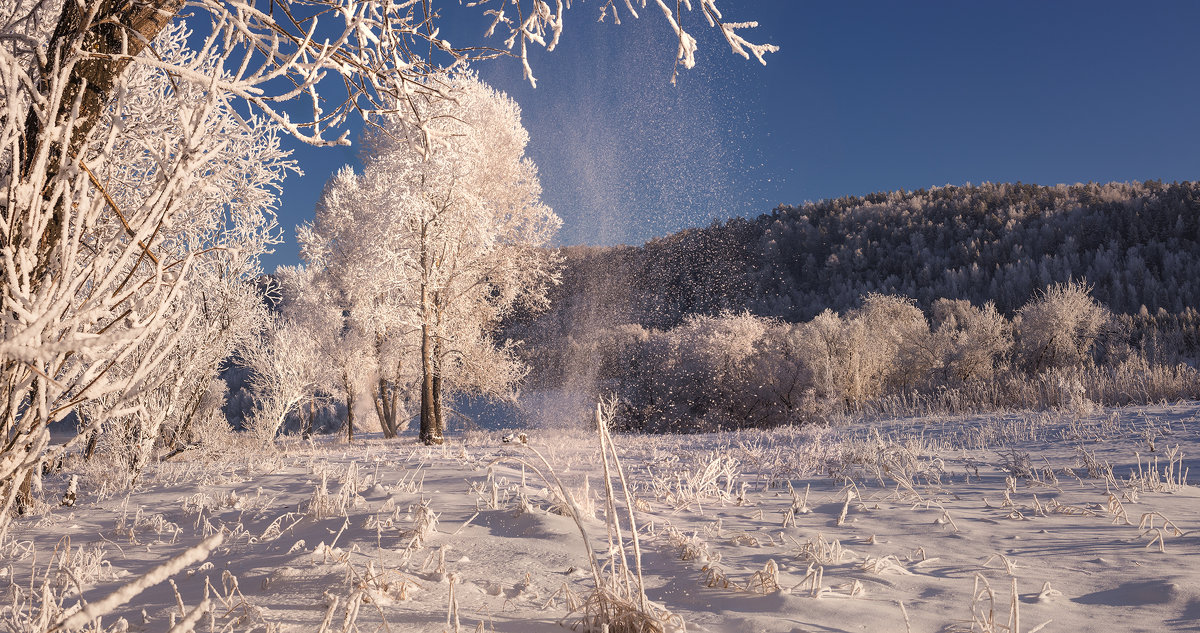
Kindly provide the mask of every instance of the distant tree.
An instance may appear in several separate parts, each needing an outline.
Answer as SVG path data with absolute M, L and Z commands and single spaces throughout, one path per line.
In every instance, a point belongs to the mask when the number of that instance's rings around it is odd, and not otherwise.
M 1111 313 L 1090 296 L 1091 287 L 1082 281 L 1071 281 L 1050 286 L 1019 310 L 1014 323 L 1017 351 L 1023 364 L 1033 373 L 1052 368 L 1081 366 L 1089 362 L 1093 345 L 1111 321 Z
M 867 339 L 859 341 L 862 347 L 859 353 L 866 367 L 866 380 L 882 389 L 890 389 L 907 387 L 920 382 L 935 364 L 925 344 L 929 337 L 929 326 L 924 314 L 913 299 L 901 296 L 872 293 L 863 297 L 863 305 L 851 314 L 851 318 L 861 321 Z
M 250 384 L 254 397 L 254 408 L 247 422 L 247 428 L 265 443 L 272 442 L 289 415 L 298 410 L 299 406 L 328 380 L 329 368 L 322 363 L 320 342 L 309 329 L 300 324 L 282 317 L 271 319 L 260 338 L 245 346 L 238 356 L 238 361 L 252 371 Z
M 377 354 L 373 342 L 382 335 L 380 329 L 394 322 L 372 309 L 380 307 L 377 303 L 363 300 L 371 295 L 360 291 L 370 288 L 363 271 L 372 271 L 367 260 L 355 260 L 355 251 L 339 251 L 338 257 L 349 257 L 352 265 L 323 268 L 312 266 L 281 266 L 276 273 L 280 287 L 281 313 L 290 326 L 308 336 L 316 368 L 305 370 L 312 375 L 309 391 L 309 423 L 314 413 L 318 394 L 340 398 L 345 414 L 343 422 L 348 442 L 353 440 L 361 396 L 371 393 L 373 380 L 388 380 L 387 368 Z M 380 420 L 385 437 L 394 437 L 397 431 L 393 420 Z M 279 353 L 285 358 L 288 352 L 285 348 Z M 345 241 L 344 246 L 352 246 L 354 241 Z M 322 261 L 348 261 L 336 258 Z
M 1012 325 L 996 310 L 994 303 L 988 302 L 981 309 L 964 300 L 938 299 L 933 305 L 934 342 L 933 351 L 941 357 L 940 365 L 953 381 L 962 382 L 992 378 L 997 367 L 1011 350 L 1013 343 Z
M 847 408 L 854 409 L 875 395 L 877 385 L 870 378 L 877 363 L 862 321 L 854 318 L 844 318 L 830 310 L 824 310 L 801 328 L 802 353 L 806 362 L 812 369 L 815 388 L 819 398 L 839 402 Z

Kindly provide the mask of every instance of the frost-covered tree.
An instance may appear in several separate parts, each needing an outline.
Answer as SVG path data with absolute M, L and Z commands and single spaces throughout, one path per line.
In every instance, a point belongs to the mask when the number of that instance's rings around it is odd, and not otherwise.
M 68 163 L 60 148 L 41 147 L 37 165 L 25 169 L 22 143 L 7 143 L 0 183 L 8 193 L 0 207 L 4 219 L 0 267 L 5 276 L 4 295 L 3 385 L 0 395 L 5 444 L 0 456 L 0 530 L 20 485 L 49 449 L 47 425 L 88 403 L 86 437 L 102 427 L 121 430 L 129 437 L 122 444 L 133 477 L 146 462 L 162 427 L 183 425 L 191 401 L 207 390 L 216 368 L 254 318 L 255 300 L 244 284 L 259 272 L 257 258 L 276 239 L 274 208 L 279 181 L 291 164 L 280 148 L 276 126 L 238 113 L 226 94 L 176 79 L 150 64 L 132 64 L 113 84 L 114 97 L 93 118 L 79 157 Z M 213 69 L 185 47 L 188 31 L 176 24 L 154 41 L 156 60 Z M 5 100 L 5 125 L 11 123 L 21 94 L 1 84 L 12 76 L 0 80 L 0 94 L 18 97 Z M 69 145 L 74 118 L 46 133 Z M 17 132 L 0 126 L 0 135 Z
M 935 364 L 935 359 L 929 352 L 926 342 L 929 338 L 929 325 L 921 309 L 908 297 L 870 293 L 864 297 L 862 306 L 852 314 L 851 318 L 862 321 L 862 329 L 866 334 L 866 338 L 860 340 L 860 354 L 867 367 L 867 380 L 883 389 L 909 386 L 919 382 Z
M 247 345 L 238 353 L 238 361 L 252 371 L 250 385 L 255 397 L 253 410 L 247 422 L 247 428 L 265 442 L 271 442 L 289 416 L 327 380 L 328 369 L 323 362 L 319 341 L 313 337 L 311 330 L 296 322 L 280 317 L 272 319 L 259 338 Z
M 995 373 L 997 367 L 1003 363 L 1013 344 L 1012 326 L 996 309 L 994 303 L 988 302 L 982 308 L 974 306 L 967 300 L 938 299 L 932 306 L 932 320 L 935 328 L 933 350 L 941 357 L 939 365 L 953 381 L 962 382 L 991 379 Z
M 342 300 L 351 328 L 360 330 L 381 349 L 385 342 L 404 339 L 420 360 L 421 439 L 440 443 L 444 428 L 443 395 L 455 392 L 500 395 L 523 374 L 509 348 L 496 345 L 490 335 L 501 319 L 518 306 L 545 307 L 547 286 L 557 279 L 556 259 L 544 248 L 561 222 L 541 201 L 536 168 L 524 154 L 528 138 L 515 102 L 466 73 L 448 76 L 444 81 L 449 99 L 425 99 L 414 105 L 446 141 L 436 154 L 425 155 L 401 127 L 386 123 L 364 138 L 366 165 L 361 175 L 346 167 L 328 183 L 312 224 L 299 229 L 304 256 L 321 280 Z M 403 379 L 382 362 L 380 379 L 399 385 Z
M 1112 320 L 1109 310 L 1097 302 L 1090 294 L 1091 289 L 1084 281 L 1072 281 L 1050 286 L 1019 310 L 1014 323 L 1017 351 L 1024 365 L 1032 372 L 1061 367 L 1072 367 L 1085 364 L 1090 361 L 1093 344 Z

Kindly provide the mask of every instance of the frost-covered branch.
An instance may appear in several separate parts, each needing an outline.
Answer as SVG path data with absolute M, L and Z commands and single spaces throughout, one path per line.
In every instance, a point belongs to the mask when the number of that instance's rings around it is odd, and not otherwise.
M 163 581 L 187 567 L 207 558 L 212 549 L 220 545 L 224 537 L 222 533 L 217 533 L 205 539 L 198 544 L 175 556 L 100 600 L 88 603 L 83 608 L 51 627 L 49 632 L 68 631 L 77 629 L 125 604 L 145 590 Z

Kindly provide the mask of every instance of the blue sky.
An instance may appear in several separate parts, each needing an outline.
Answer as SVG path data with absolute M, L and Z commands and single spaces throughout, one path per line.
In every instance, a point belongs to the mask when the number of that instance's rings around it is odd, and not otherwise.
M 537 89 L 527 86 L 517 60 L 503 59 L 477 65 L 482 77 L 519 101 L 531 139 L 529 153 L 540 168 L 545 199 L 564 219 L 559 244 L 637 243 L 683 228 L 733 216 L 756 216 L 780 204 L 933 185 L 1012 181 L 1046 184 L 1140 179 L 1191 180 L 1200 176 L 1200 42 L 1200 2 L 1069 2 L 881 1 L 725 0 L 718 4 L 730 21 L 758 20 L 748 39 L 780 45 L 765 67 L 732 55 L 718 34 L 705 28 L 699 15 L 686 16 L 701 45 L 697 69 L 681 70 L 676 86 L 670 84 L 675 42 L 659 12 L 648 8 L 639 20 L 597 24 L 598 2 L 574 2 L 558 51 L 532 53 Z M 305 176 L 288 178 L 279 215 L 287 242 L 265 260 L 265 269 L 298 261 L 293 226 L 308 219 L 325 180 L 341 165 L 356 160 L 356 148 L 296 148 Z M 444 32 L 456 45 L 478 40 L 479 23 L 460 20 L 460 10 L 452 5 Z

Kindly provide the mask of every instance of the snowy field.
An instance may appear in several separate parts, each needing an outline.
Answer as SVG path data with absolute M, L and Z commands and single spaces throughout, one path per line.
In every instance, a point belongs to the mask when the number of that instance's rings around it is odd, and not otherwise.
M 74 610 L 80 595 L 102 616 L 97 630 L 162 631 L 557 631 L 581 624 L 581 604 L 597 605 L 592 567 L 580 528 L 587 532 L 603 582 L 633 583 L 626 595 L 662 629 L 698 631 L 1200 631 L 1200 493 L 1187 473 L 1200 463 L 1200 403 L 1102 410 L 1089 416 L 1036 412 L 949 419 L 892 420 L 851 426 L 677 436 L 613 436 L 631 494 L 627 497 L 609 459 L 617 521 L 606 521 L 606 486 L 598 432 L 528 431 L 528 445 L 501 442 L 501 433 L 468 433 L 434 449 L 411 440 L 282 440 L 274 454 L 251 451 L 248 444 L 217 453 L 185 454 L 153 466 L 130 494 L 109 491 L 111 464 L 68 460 L 62 471 L 45 477 L 37 516 L 18 520 L 0 551 L 0 630 L 44 631 Z M 103 598 L 190 547 L 176 574 L 109 609 Z M 632 500 L 647 604 L 639 607 L 627 498 Z M 58 505 L 73 472 L 80 476 L 75 507 Z

